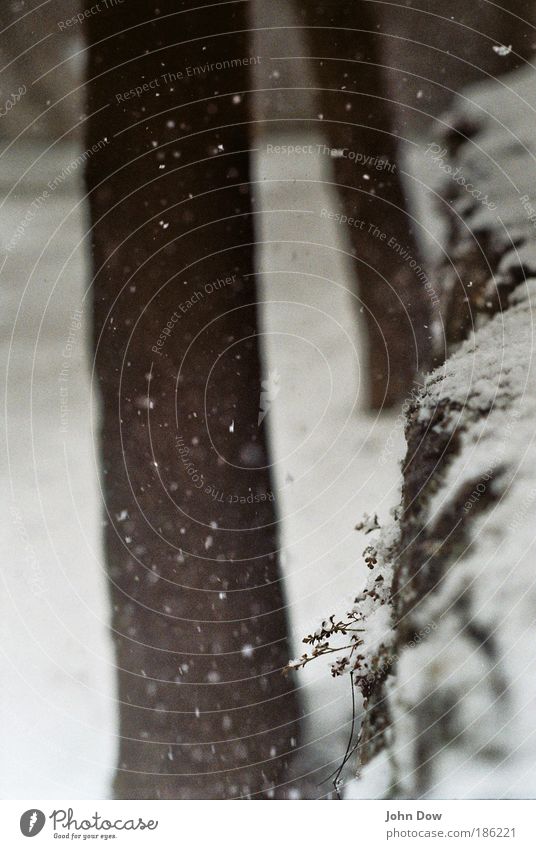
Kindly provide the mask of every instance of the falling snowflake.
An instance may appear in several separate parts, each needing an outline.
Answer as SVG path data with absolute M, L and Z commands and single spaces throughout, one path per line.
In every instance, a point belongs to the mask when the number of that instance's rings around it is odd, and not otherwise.
M 512 45 L 493 45 L 492 48 L 499 56 L 503 57 L 509 55 L 512 51 Z

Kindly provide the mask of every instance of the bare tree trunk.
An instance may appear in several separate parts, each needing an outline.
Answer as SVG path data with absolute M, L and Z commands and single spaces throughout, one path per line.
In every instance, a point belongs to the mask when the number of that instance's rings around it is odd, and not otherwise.
M 165 2 L 157 15 L 131 2 L 89 19 L 89 146 L 102 145 L 88 165 L 93 241 L 95 316 L 95 370 L 103 403 L 102 444 L 106 540 L 118 668 L 121 742 L 115 792 L 119 798 L 210 798 L 294 796 L 306 792 L 289 767 L 299 746 L 298 705 L 292 683 L 280 673 L 288 658 L 286 614 L 278 563 L 276 516 L 264 426 L 259 426 L 261 368 L 257 340 L 257 310 L 253 255 L 253 213 L 249 183 L 249 100 L 251 56 L 243 4 Z
M 406 397 L 417 374 L 428 368 L 431 361 L 430 329 L 430 302 L 418 277 L 418 270 L 422 270 L 412 219 L 408 211 L 398 163 L 398 138 L 383 66 L 384 41 L 378 33 L 373 5 L 367 2 L 343 2 L 334 4 L 304 3 L 299 6 L 302 20 L 309 34 L 317 84 L 320 90 L 322 123 L 332 149 L 334 172 L 339 194 L 339 212 L 352 221 L 347 228 L 355 260 L 355 271 L 359 284 L 359 296 L 365 314 L 369 353 L 367 367 L 370 403 L 373 408 L 390 407 Z M 398 247 L 408 253 L 409 262 L 401 262 Z
M 446 107 L 457 90 L 474 79 L 493 77 L 519 66 L 536 46 L 533 28 L 534 11 L 528 0 L 510 0 L 502 9 L 493 4 L 454 2 L 447 9 L 441 0 L 432 0 L 396 7 L 356 0 L 344 0 L 334 3 L 297 3 L 300 17 L 309 35 L 320 98 L 322 123 L 334 153 L 333 165 L 340 198 L 340 212 L 356 222 L 347 228 L 356 260 L 355 269 L 368 332 L 368 375 L 372 408 L 395 405 L 410 394 L 415 378 L 429 369 L 437 356 L 432 339 L 431 328 L 436 292 L 425 286 L 424 261 L 420 255 L 418 226 L 409 207 L 400 167 L 400 147 L 410 146 L 412 138 Z M 513 46 L 507 55 L 492 48 Z

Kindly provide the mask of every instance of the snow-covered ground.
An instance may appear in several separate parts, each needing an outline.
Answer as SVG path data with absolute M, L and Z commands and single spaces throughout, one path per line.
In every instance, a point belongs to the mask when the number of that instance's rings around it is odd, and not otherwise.
M 4 798 L 106 798 L 115 754 L 116 719 L 112 652 L 107 630 L 108 611 L 100 541 L 100 517 L 88 371 L 90 302 L 84 296 L 89 262 L 84 239 L 87 223 L 80 176 L 75 170 L 36 213 L 2 268 L 2 360 L 6 363 L 2 562 L 0 741 L 1 757 L 0 791 Z M 280 392 L 269 413 L 277 488 L 280 492 L 284 560 L 294 653 L 299 651 L 301 637 L 342 598 L 348 598 L 365 580 L 361 552 L 366 544 L 354 527 L 365 510 L 385 516 L 397 499 L 398 465 L 402 441 L 394 416 L 375 417 L 363 410 L 364 385 L 363 354 L 358 328 L 359 306 L 349 270 L 344 229 L 319 215 L 331 200 L 328 188 L 320 182 L 326 177 L 326 157 L 276 158 L 260 141 L 257 168 L 262 187 L 259 201 L 266 211 L 260 228 L 265 369 L 280 374 Z M 55 147 L 32 167 L 18 186 L 14 184 L 43 150 L 16 145 L 3 156 L 0 237 L 4 246 L 47 183 L 78 155 L 74 147 Z M 350 693 L 346 681 L 333 683 L 323 663 L 297 677 L 308 707 L 308 739 L 316 742 L 319 763 L 338 762 L 349 730 Z
M 100 518 L 90 417 L 87 359 L 90 305 L 84 301 L 88 256 L 79 245 L 86 228 L 86 211 L 81 202 L 81 185 L 76 173 L 53 193 L 38 210 L 2 268 L 2 361 L 6 363 L 4 407 L 2 542 L 1 660 L 0 733 L 2 764 L 0 790 L 4 798 L 49 797 L 105 797 L 114 756 L 114 719 L 113 660 L 107 632 L 107 609 L 99 533 Z M 16 145 L 2 157 L 3 200 L 0 219 L 0 237 L 4 247 L 46 186 L 78 154 L 74 149 L 58 148 L 40 160 L 17 188 L 14 183 L 41 151 Z M 83 328 L 73 317 L 80 308 L 83 312 Z

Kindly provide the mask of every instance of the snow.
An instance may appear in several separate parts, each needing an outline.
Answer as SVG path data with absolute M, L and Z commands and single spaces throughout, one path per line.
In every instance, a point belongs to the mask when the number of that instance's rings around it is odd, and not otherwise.
M 432 695 L 437 704 L 456 700 L 456 722 L 463 734 L 432 756 L 434 779 L 426 794 L 431 798 L 511 798 L 536 796 L 536 783 L 533 766 L 536 755 L 534 716 L 536 697 L 534 644 L 536 637 L 536 577 L 533 569 L 535 537 L 533 514 L 535 496 L 534 469 L 536 465 L 536 379 L 532 357 L 533 341 L 532 303 L 518 294 L 516 304 L 485 327 L 450 360 L 440 394 L 448 398 L 454 372 L 470 368 L 474 374 L 496 375 L 467 384 L 467 400 L 457 427 L 464 426 L 459 453 L 449 467 L 444 482 L 427 507 L 426 523 L 432 530 L 439 517 L 469 489 L 483 481 L 482 499 L 492 486 L 495 502 L 466 523 L 470 536 L 463 551 L 450 566 L 439 590 L 429 595 L 419 610 L 419 618 L 439 625 L 424 642 L 404 654 L 398 664 L 393 704 L 417 704 Z M 468 621 L 492 642 L 494 654 L 490 657 L 460 631 L 460 617 L 457 606 L 463 597 L 469 603 Z M 395 758 L 412 751 L 412 733 L 398 732 L 395 718 Z M 426 405 L 430 407 L 437 398 L 437 383 Z M 488 411 L 483 421 L 476 418 L 476 411 Z M 402 768 L 410 787 L 413 773 Z M 487 482 L 491 466 L 493 480 Z
M 363 531 L 366 535 L 380 528 L 377 515 L 375 513 L 372 517 L 367 513 L 365 513 L 363 518 L 356 526 L 356 530 Z
M 503 57 L 509 55 L 512 51 L 512 45 L 493 45 L 492 47 L 493 51 L 497 53 L 499 56 Z
M 280 376 L 279 391 L 266 418 L 275 455 L 273 469 L 276 497 L 282 519 L 282 558 L 292 629 L 291 653 L 294 658 L 303 655 L 302 639 L 326 616 L 341 609 L 341 599 L 349 599 L 367 581 L 367 570 L 360 554 L 370 538 L 354 527 L 366 511 L 385 518 L 399 499 L 400 472 L 398 464 L 403 452 L 402 420 L 394 414 L 372 415 L 365 408 L 365 391 L 357 293 L 350 274 L 349 248 L 345 228 L 319 215 L 334 196 L 324 181 L 331 157 L 287 156 L 271 153 L 257 161 L 256 177 L 259 181 L 262 208 L 266 210 L 258 233 L 263 245 L 260 260 L 263 308 L 261 317 L 267 363 Z M 305 704 L 304 730 L 307 744 L 316 746 L 318 760 L 332 771 L 344 753 L 350 728 L 350 692 L 347 678 L 333 679 L 329 672 L 329 659 L 313 663 L 294 674 Z M 390 438 L 392 449 L 389 455 L 383 453 Z M 307 139 L 308 144 L 322 143 L 322 138 Z
M 4 528 L 5 574 L 1 672 L 5 684 L 0 705 L 2 764 L 1 788 L 4 798 L 104 798 L 108 795 L 116 749 L 113 654 L 107 627 L 108 607 L 101 549 L 97 465 L 89 418 L 97 411 L 91 407 L 88 367 L 90 305 L 83 300 L 87 255 L 82 247 L 69 254 L 83 236 L 86 223 L 79 182 L 66 182 L 52 197 L 46 215 L 36 217 L 23 251 L 9 257 L 4 270 L 3 357 L 10 351 L 8 437 L 13 497 L 3 509 L 14 518 Z M 398 461 L 402 448 L 401 422 L 389 415 L 382 423 L 363 410 L 360 342 L 353 314 L 355 298 L 344 255 L 344 229 L 304 213 L 268 214 L 263 220 L 263 237 L 268 240 L 261 257 L 266 337 L 267 374 L 281 375 L 277 393 L 271 383 L 268 420 L 272 436 L 275 478 L 283 522 L 283 557 L 295 654 L 299 654 L 303 633 L 334 603 L 364 581 L 366 568 L 359 561 L 366 537 L 354 527 L 367 508 L 385 516 L 398 498 Z M 306 704 L 307 742 L 317 744 L 320 762 L 332 766 L 344 751 L 349 725 L 350 701 L 347 686 L 336 687 L 326 668 L 301 673 L 297 682 Z M 314 163 L 280 162 L 267 157 L 256 166 L 267 179 L 262 201 L 269 208 L 304 209 L 313 199 L 305 184 L 269 181 L 324 174 L 326 156 Z M 40 163 L 41 174 L 30 176 L 24 190 L 4 204 L 0 217 L 0 238 L 7 238 L 43 179 L 58 173 L 58 164 L 73 159 L 73 149 L 59 150 Z M 61 435 L 58 378 L 73 313 L 83 303 L 83 314 L 68 386 L 68 429 Z M 24 171 L 23 155 L 32 161 L 35 149 L 17 149 L 14 161 L 4 161 L 3 175 Z M 60 221 L 73 210 L 43 258 L 38 255 Z M 319 184 L 315 197 L 318 211 L 329 203 L 329 193 Z M 379 466 L 378 459 L 389 437 L 394 447 L 388 463 Z M 8 338 L 19 304 L 21 309 L 11 348 Z M 135 402 L 142 411 L 154 403 L 141 395 Z M 128 521 L 127 510 L 122 510 L 117 521 Z M 309 243 L 302 244 L 305 219 Z M 254 646 L 243 646 L 246 658 Z
M 87 229 L 86 211 L 79 207 L 81 185 L 67 181 L 55 192 L 45 215 L 35 217 L 23 252 L 10 257 L 4 270 L 3 357 L 11 356 L 8 383 L 10 476 L 5 482 L 13 485 L 11 523 L 4 527 L 5 603 L 0 619 L 2 692 L 0 705 L 1 789 L 4 798 L 103 798 L 108 795 L 116 751 L 117 724 L 112 650 L 107 625 L 109 615 L 101 547 L 97 460 L 90 425 L 97 413 L 90 403 L 88 368 L 90 305 L 86 301 L 68 399 L 68 433 L 59 435 L 57 382 L 61 352 L 73 312 L 83 301 L 88 255 L 76 247 Z M 366 510 L 383 524 L 399 499 L 399 459 L 403 452 L 402 419 L 389 414 L 379 418 L 364 409 L 363 345 L 356 317 L 359 313 L 344 227 L 319 216 L 334 199 L 328 184 L 330 157 L 282 159 L 260 153 L 255 169 L 263 187 L 258 205 L 266 210 L 259 233 L 264 242 L 261 257 L 266 372 L 281 374 L 280 390 L 266 414 L 271 433 L 275 484 L 282 523 L 282 556 L 291 624 L 293 654 L 300 654 L 302 636 L 343 598 L 351 605 L 355 591 L 378 576 L 382 558 L 370 573 L 361 556 L 373 528 L 354 529 Z M 350 697 L 346 679 L 332 680 L 324 662 L 301 671 L 296 681 L 305 702 L 306 743 L 317 750 L 319 764 L 333 769 L 343 755 L 350 727 Z M 36 193 L 74 153 L 58 145 L 30 176 L 25 187 L 1 205 L 0 237 L 4 242 Z M 19 146 L 3 159 L 2 179 L 21 173 L 36 151 Z M 379 610 L 365 649 L 372 652 L 390 634 L 384 610 Z M 371 796 L 383 793 L 376 761 L 369 766 L 366 786 Z M 42 257 L 40 253 L 64 215 L 72 211 Z M 154 404 L 145 396 L 136 399 L 139 415 Z M 289 72 L 266 64 L 266 72 L 277 80 Z M 21 308 L 12 345 L 8 336 L 20 304 Z M 232 729 L 232 717 L 221 717 L 224 732 Z M 247 643 L 241 650 L 247 659 L 255 649 Z M 177 671 L 177 683 L 189 668 L 185 663 Z M 294 62 L 291 74 L 299 74 L 300 62 Z M 271 6 L 263 4 L 270 26 Z
M 84 354 L 88 341 L 88 309 L 82 297 L 86 253 L 76 246 L 85 229 L 85 215 L 77 206 L 81 188 L 78 182 L 66 181 L 51 197 L 47 211 L 35 217 L 17 252 L 8 257 L 2 271 L 2 361 L 8 364 L 6 390 L 9 413 L 3 439 L 3 512 L 2 535 L 3 569 L 0 672 L 3 682 L 0 704 L 1 792 L 3 798 L 106 798 L 115 756 L 114 717 L 114 673 L 110 639 L 106 629 L 108 610 L 100 544 L 100 516 L 91 431 L 92 410 L 87 363 Z M 1 208 L 0 239 L 4 244 L 29 202 L 76 152 L 68 148 L 58 156 L 47 156 Z M 6 191 L 8 175 L 19 175 L 32 160 L 35 148 L 20 147 L 3 159 L 2 188 Z M 83 328 L 77 332 L 69 359 L 63 354 L 74 312 L 80 308 L 83 314 Z M 62 235 L 52 235 L 65 214 L 71 213 Z M 70 366 L 61 385 L 58 380 L 67 361 Z M 50 249 L 40 255 L 50 236 Z
M 536 467 L 536 376 L 533 361 L 533 280 L 518 287 L 508 310 L 498 314 L 456 352 L 441 369 L 427 378 L 416 420 L 427 425 L 440 405 L 448 414 L 441 419 L 441 430 L 460 439 L 456 452 L 441 475 L 434 495 L 420 497 L 419 526 L 428 541 L 442 541 L 441 521 L 450 514 L 457 516 L 468 538 L 447 557 L 440 582 L 411 609 L 411 628 L 422 629 L 411 643 L 401 647 L 394 642 L 396 663 L 387 690 L 391 721 L 387 753 L 366 768 L 363 785 L 353 784 L 350 792 L 356 798 L 370 792 L 387 772 L 386 754 L 396 766 L 397 795 L 413 798 L 532 798 L 536 797 L 534 715 L 536 688 L 534 645 L 536 638 L 536 578 L 533 567 L 536 538 L 533 517 L 536 489 L 533 472 Z M 389 625 L 378 620 L 375 604 L 360 607 L 366 617 L 363 656 L 375 652 Z M 396 521 L 381 532 L 378 549 L 396 547 Z
M 396 543 L 396 520 L 381 531 L 376 551 L 385 547 L 388 577 L 399 559 L 397 593 L 402 599 L 406 630 L 415 635 L 406 644 L 391 630 L 392 673 L 379 697 L 390 712 L 390 725 L 384 750 L 364 769 L 363 782 L 353 782 L 349 793 L 354 799 L 385 792 L 404 798 L 536 798 L 535 674 L 536 600 L 534 506 L 536 502 L 536 394 L 533 317 L 536 288 L 535 267 L 533 151 L 534 73 L 523 71 L 504 79 L 499 86 L 476 86 L 466 92 L 467 100 L 453 108 L 452 123 L 472 122 L 475 133 L 456 155 L 458 168 L 497 201 L 500 218 L 488 207 L 467 207 L 462 188 L 451 204 L 464 220 L 454 219 L 449 243 L 458 258 L 471 249 L 465 232 L 494 237 L 493 267 L 488 265 L 487 306 L 502 303 L 492 320 L 480 315 L 468 340 L 429 378 L 410 411 L 411 437 L 422 441 L 412 465 L 434 454 L 430 450 L 449 441 L 453 452 L 430 473 L 434 483 L 417 479 L 420 490 L 415 494 L 411 471 L 406 478 L 405 513 L 400 511 L 404 548 Z M 378 620 L 378 602 L 365 592 L 353 609 L 364 617 L 362 660 L 373 657 L 391 622 Z M 409 577 L 419 575 L 426 591 L 416 594 Z M 370 554 L 372 569 L 383 568 L 381 557 Z

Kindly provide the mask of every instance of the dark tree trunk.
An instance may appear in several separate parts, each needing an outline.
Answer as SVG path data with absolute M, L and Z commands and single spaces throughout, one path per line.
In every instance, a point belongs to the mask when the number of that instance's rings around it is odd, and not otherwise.
M 89 18 L 89 145 L 101 148 L 88 161 L 93 246 L 95 310 L 95 372 L 103 405 L 102 437 L 103 491 L 106 508 L 106 554 L 110 578 L 119 675 L 120 746 L 115 795 L 125 798 L 269 797 L 311 793 L 296 777 L 299 707 L 290 681 L 280 674 L 288 658 L 286 617 L 278 567 L 276 518 L 264 429 L 258 425 L 262 374 L 258 348 L 252 200 L 250 194 L 250 43 L 243 4 L 165 2 L 155 10 L 124 3 Z M 408 393 L 415 375 L 430 364 L 429 300 L 415 266 L 421 266 L 397 162 L 397 139 L 404 134 L 406 105 L 394 117 L 384 76 L 378 71 L 384 47 L 370 3 L 303 3 L 302 18 L 311 35 L 320 88 L 324 90 L 321 116 L 332 146 L 348 154 L 334 158 L 341 212 L 364 223 L 349 228 L 369 333 L 372 406 L 393 405 Z M 465 316 L 453 319 L 455 342 L 466 333 Z M 470 118 L 456 126 L 458 137 L 475 132 Z M 398 244 L 414 262 L 400 261 Z M 432 69 L 444 82 L 449 72 Z
M 356 260 L 355 271 L 367 325 L 369 398 L 372 407 L 393 406 L 409 395 L 416 376 L 426 372 L 437 358 L 431 335 L 431 323 L 437 303 L 437 292 L 429 285 L 418 246 L 418 226 L 409 208 L 402 178 L 399 153 L 403 146 L 409 148 L 417 127 L 429 129 L 430 120 L 449 104 L 455 92 L 472 80 L 493 77 L 518 67 L 536 46 L 532 21 L 535 14 L 528 0 L 511 0 L 502 8 L 485 3 L 452 2 L 447 10 L 442 0 L 432 0 L 395 7 L 359 0 L 344 0 L 332 3 L 316 2 L 298 3 L 300 19 L 309 34 L 321 105 L 322 123 L 331 147 L 346 152 L 333 159 L 335 179 L 339 187 L 339 212 L 360 222 L 346 228 Z M 511 53 L 502 56 L 492 47 L 512 45 Z
M 398 162 L 398 133 L 385 75 L 382 69 L 385 41 L 377 31 L 378 18 L 372 3 L 354 2 L 300 4 L 301 19 L 309 34 L 317 85 L 320 91 L 322 123 L 331 148 L 337 150 L 332 160 L 339 197 L 338 212 L 356 220 L 345 228 L 353 251 L 360 300 L 364 309 L 368 338 L 368 360 L 369 400 L 373 408 L 394 406 L 410 393 L 416 374 L 427 369 L 431 361 L 430 330 L 431 303 L 422 283 L 423 266 L 417 246 L 412 218 L 409 214 Z
M 95 372 L 102 401 L 102 484 L 106 513 L 105 549 L 109 573 L 119 678 L 120 746 L 115 792 L 118 798 L 185 798 L 278 797 L 301 792 L 290 765 L 299 744 L 297 700 L 291 682 L 281 674 L 288 658 L 287 625 L 279 570 L 276 512 L 263 426 L 258 425 L 261 372 L 258 347 L 253 218 L 249 163 L 250 54 L 244 4 L 164 2 L 157 4 L 126 3 L 89 18 L 88 147 L 100 143 L 102 148 L 88 163 L 93 250 L 95 317 Z M 145 84 L 145 91 L 124 94 Z

